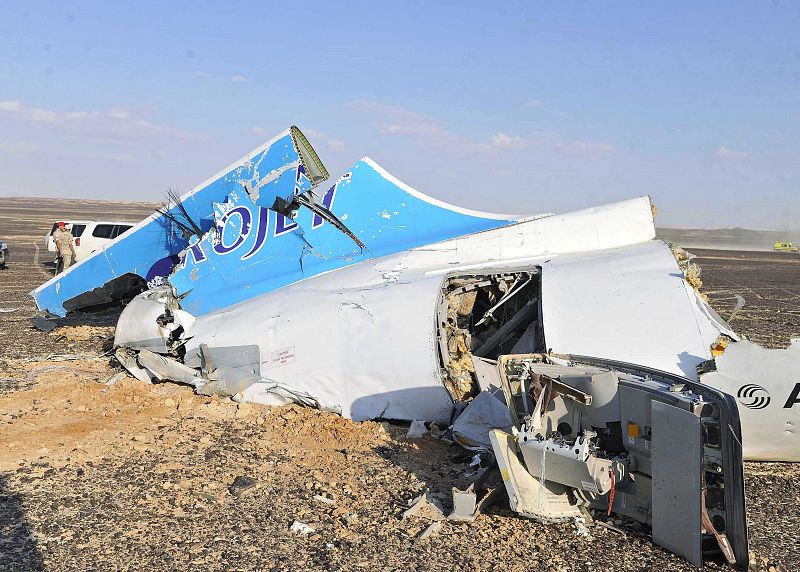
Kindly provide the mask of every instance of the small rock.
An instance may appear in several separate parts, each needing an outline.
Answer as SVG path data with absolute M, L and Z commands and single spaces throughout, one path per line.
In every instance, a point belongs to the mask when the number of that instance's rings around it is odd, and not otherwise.
M 422 437 L 428 431 L 423 421 L 413 420 L 410 425 L 407 433 L 406 437 L 410 439 L 414 439 Z
M 228 488 L 228 489 L 232 496 L 238 497 L 254 488 L 257 482 L 255 478 L 247 476 L 238 476 Z

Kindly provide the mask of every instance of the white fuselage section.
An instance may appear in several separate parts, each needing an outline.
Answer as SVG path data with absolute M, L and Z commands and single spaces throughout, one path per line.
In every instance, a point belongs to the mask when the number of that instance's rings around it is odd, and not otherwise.
M 637 364 L 697 379 L 697 365 L 712 358 L 710 347 L 721 334 L 739 339 L 687 283 L 668 245 L 655 239 L 649 198 L 644 197 L 597 208 L 524 222 L 378 258 L 308 279 L 198 318 L 186 333 L 191 338 L 185 346 L 190 351 L 206 343 L 209 347 L 259 345 L 261 356 L 261 376 L 313 396 L 322 407 L 336 410 L 353 419 L 386 418 L 450 422 L 453 400 L 444 386 L 437 336 L 437 308 L 444 283 L 450 276 L 539 269 L 545 346 L 554 352 L 598 357 Z M 800 460 L 795 434 L 785 428 L 798 422 L 796 410 L 761 410 L 757 419 L 743 416 L 744 449 L 746 457 Z M 731 380 L 714 386 L 735 395 Z M 785 391 L 762 379 L 759 383 L 769 391 Z M 260 396 L 244 392 L 243 397 L 258 401 Z

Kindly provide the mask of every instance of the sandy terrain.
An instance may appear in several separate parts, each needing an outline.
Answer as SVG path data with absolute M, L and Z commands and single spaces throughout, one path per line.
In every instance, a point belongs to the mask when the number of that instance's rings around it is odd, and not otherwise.
M 572 524 L 546 526 L 514 515 L 503 498 L 472 524 L 445 523 L 440 533 L 422 541 L 419 536 L 429 523 L 421 519 L 400 520 L 409 500 L 427 487 L 450 509 L 452 486 L 465 487 L 469 457 L 463 449 L 432 438 L 405 439 L 406 428 L 371 422 L 354 423 L 329 413 L 295 407 L 267 408 L 194 395 L 189 388 L 171 384 L 145 385 L 126 376 L 107 386 L 120 371 L 103 353 L 109 346 L 116 312 L 72 316 L 50 335 L 35 331 L 28 324 L 35 307 L 24 294 L 47 278 L 35 262 L 37 233 L 53 216 L 33 213 L 29 222 L 14 231 L 10 269 L 0 272 L 0 308 L 17 310 L 0 314 L 0 570 L 369 570 L 692 570 L 687 563 L 651 543 L 644 530 L 627 522 L 618 522 L 626 536 L 592 525 L 590 539 L 578 537 Z M 711 302 L 727 317 L 738 292 L 749 301 L 733 324 L 757 341 L 783 347 L 791 334 L 799 335 L 797 265 L 790 258 L 747 254 L 702 252 L 700 261 Z M 797 570 L 800 566 L 797 532 L 800 527 L 800 467 L 777 463 L 747 463 L 746 482 L 753 569 Z M 289 530 L 296 519 L 315 529 L 306 535 Z M 712 562 L 709 569 L 729 569 Z

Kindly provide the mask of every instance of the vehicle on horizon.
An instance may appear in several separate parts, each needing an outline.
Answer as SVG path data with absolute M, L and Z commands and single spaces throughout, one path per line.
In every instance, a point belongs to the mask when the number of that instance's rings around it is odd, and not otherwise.
M 777 252 L 796 253 L 800 252 L 800 246 L 797 246 L 792 243 L 788 242 L 775 242 L 774 245 L 773 250 Z
M 134 226 L 137 222 L 121 221 L 99 221 L 77 220 L 63 220 L 69 228 L 74 239 L 75 255 L 75 262 L 81 261 L 97 250 Z M 44 238 L 46 249 L 50 252 L 56 253 L 57 251 L 53 238 L 54 233 L 58 225 L 58 221 L 53 223 L 50 231 Z

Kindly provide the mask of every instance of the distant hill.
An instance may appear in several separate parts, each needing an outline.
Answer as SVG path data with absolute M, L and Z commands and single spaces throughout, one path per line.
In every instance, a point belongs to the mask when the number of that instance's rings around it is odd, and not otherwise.
M 773 251 L 774 242 L 785 241 L 800 245 L 800 229 L 791 231 L 780 231 L 756 230 L 740 228 L 718 229 L 691 229 L 669 228 L 656 228 L 657 237 L 667 242 L 674 243 L 687 248 L 703 248 L 729 250 Z
M 7 238 L 19 234 L 44 235 L 56 220 L 65 219 L 116 220 L 139 221 L 153 213 L 157 207 L 157 203 L 26 197 L 0 197 L 0 234 Z M 686 229 L 665 227 L 656 229 L 657 238 L 689 248 L 702 248 L 732 250 L 772 251 L 775 241 L 788 241 L 800 245 L 800 229 L 792 231 L 769 231 L 738 228 L 722 229 Z

